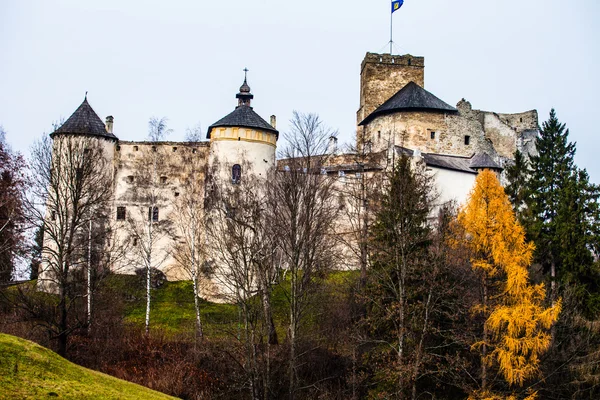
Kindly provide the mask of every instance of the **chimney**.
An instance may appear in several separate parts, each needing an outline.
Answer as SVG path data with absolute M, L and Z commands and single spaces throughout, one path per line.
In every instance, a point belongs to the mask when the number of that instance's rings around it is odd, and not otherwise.
M 105 122 L 107 133 L 113 134 L 113 124 L 114 120 L 113 116 L 107 116 L 106 118 L 106 122 Z
M 337 137 L 333 136 L 330 136 L 329 139 L 329 143 L 327 152 L 329 153 L 327 154 L 336 154 L 337 152 L 337 144 L 338 140 Z
M 275 115 L 271 115 L 270 118 L 270 123 L 273 128 L 276 129 L 276 117 Z

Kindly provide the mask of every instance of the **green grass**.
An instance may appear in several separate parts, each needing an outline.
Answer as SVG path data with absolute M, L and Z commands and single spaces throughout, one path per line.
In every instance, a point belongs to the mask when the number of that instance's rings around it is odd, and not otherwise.
M 173 397 L 94 371 L 81 367 L 68 361 L 47 349 L 27 340 L 4 334 L 0 334 L 0 399 L 35 399 L 48 398 L 71 399 L 173 399 Z
M 195 316 L 192 281 L 178 281 L 174 282 L 166 282 L 161 288 L 153 289 L 151 307 L 151 330 L 157 329 L 169 335 L 193 333 L 195 328 Z M 201 318 L 205 334 L 214 337 L 227 336 L 238 332 L 239 316 L 237 305 L 214 303 L 201 300 Z M 145 291 L 137 276 L 116 275 L 111 277 L 109 284 L 113 290 L 125 295 L 129 300 L 126 310 L 125 320 L 141 327 L 145 321 Z M 289 280 L 289 276 L 273 287 L 272 296 L 272 309 L 278 334 L 281 339 L 286 331 L 289 312 L 286 291 Z M 328 274 L 323 283 L 331 289 L 345 293 L 349 283 L 358 276 L 358 271 L 336 271 Z

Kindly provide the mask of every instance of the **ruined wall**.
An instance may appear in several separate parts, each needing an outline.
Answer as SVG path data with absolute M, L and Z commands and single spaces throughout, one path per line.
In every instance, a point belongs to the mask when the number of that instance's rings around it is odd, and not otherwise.
M 357 124 L 363 120 L 377 108 L 407 84 L 412 81 L 424 88 L 424 57 L 417 57 L 410 55 L 396 55 L 367 53 L 361 65 L 360 84 L 360 107 L 357 113 Z
M 518 149 L 525 154 L 533 154 L 535 150 L 535 138 L 537 134 L 537 114 L 535 110 L 514 114 L 502 114 L 472 109 L 471 104 L 463 99 L 457 105 L 458 114 L 421 111 L 402 111 L 377 117 L 361 128 L 365 139 L 371 141 L 373 151 L 383 151 L 391 145 L 402 146 L 411 149 L 429 153 L 464 156 L 469 157 L 478 153 L 486 153 L 502 166 L 513 159 L 514 152 Z

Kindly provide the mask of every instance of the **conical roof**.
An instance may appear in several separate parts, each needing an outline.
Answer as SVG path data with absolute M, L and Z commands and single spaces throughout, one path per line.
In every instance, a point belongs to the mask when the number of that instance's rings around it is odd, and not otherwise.
M 486 169 L 484 168 L 499 170 L 504 169 L 498 165 L 487 153 L 476 153 L 472 158 L 470 164 L 470 168 L 475 169 Z
M 57 134 L 66 134 L 87 135 L 104 137 L 110 139 L 119 140 L 114 134 L 107 132 L 105 125 L 89 104 L 86 97 L 79 107 L 75 111 L 52 135 L 53 136 Z
M 398 111 L 426 111 L 450 113 L 456 113 L 457 109 L 449 105 L 434 95 L 413 82 L 409 82 L 393 96 L 385 102 L 362 121 L 359 125 L 364 125 L 379 115 L 386 114 Z
M 206 137 L 210 139 L 210 133 L 213 128 L 220 127 L 239 127 L 259 129 L 271 132 L 278 136 L 278 131 L 261 117 L 250 107 L 245 105 L 239 106 L 232 112 L 210 126 Z

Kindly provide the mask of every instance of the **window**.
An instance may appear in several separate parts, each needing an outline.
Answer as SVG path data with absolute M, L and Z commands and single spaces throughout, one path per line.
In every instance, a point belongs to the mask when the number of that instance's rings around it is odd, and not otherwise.
M 232 168 L 232 183 L 235 184 L 239 184 L 241 180 L 241 167 L 239 164 L 235 164 Z
M 520 120 L 521 124 L 523 122 L 523 118 L 521 116 Z
M 127 179 L 126 177 L 128 183 L 133 183 L 134 181 L 134 176 L 130 175 L 128 177 L 127 175 Z
M 166 184 L 167 182 L 167 177 L 165 176 L 161 176 L 160 179 L 160 183 L 162 184 Z
M 174 152 L 178 151 L 177 150 L 177 147 L 173 147 L 172 150 Z
M 193 150 L 192 148 L 192 153 L 195 154 L 197 153 L 197 149 L 195 147 Z
M 159 211 L 158 207 L 154 206 L 156 207 L 149 207 L 148 210 L 148 220 L 152 220 L 153 222 L 157 222 L 159 219 Z
M 431 140 L 435 139 L 436 135 L 436 132 L 435 131 L 431 131 L 430 134 L 430 139 L 433 139 Z
M 117 145 L 116 147 L 116 151 L 120 151 L 121 149 L 120 145 Z
M 380 130 L 376 133 L 378 133 L 378 139 L 382 138 L 381 137 L 381 131 Z
M 136 236 L 134 239 L 133 237 L 133 245 L 134 247 L 138 245 L 138 240 Z
M 133 147 L 134 151 L 138 151 L 138 146 L 135 146 Z
M 465 145 L 469 145 L 470 143 L 470 137 L 469 135 L 465 135 L 464 138 L 464 143 Z
M 117 214 L 116 216 L 117 220 L 125 220 L 126 218 L 126 207 L 122 206 L 118 206 L 117 209 Z
M 175 192 L 174 195 L 176 197 L 177 197 L 181 194 L 179 192 Z
M 408 66 L 411 66 L 412 62 L 412 61 L 409 57 L 408 62 Z
M 157 147 L 156 146 L 152 146 L 152 151 L 155 152 L 157 151 Z
M 91 150 L 89 148 L 85 148 L 84 151 L 84 155 L 85 155 L 89 154 Z

